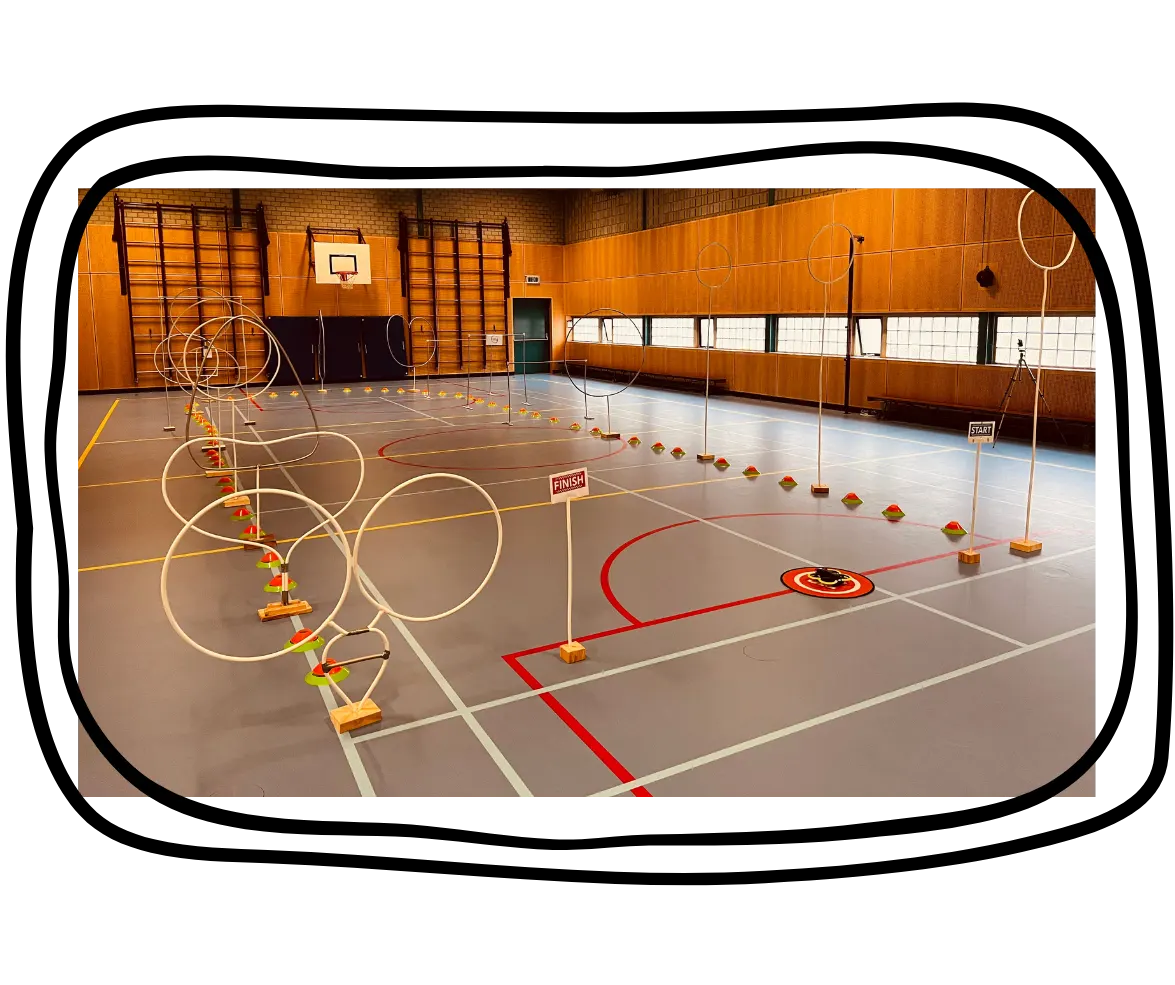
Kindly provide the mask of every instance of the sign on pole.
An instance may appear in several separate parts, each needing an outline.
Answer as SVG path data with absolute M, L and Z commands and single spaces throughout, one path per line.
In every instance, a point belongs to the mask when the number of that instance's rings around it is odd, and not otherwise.
M 992 421 L 988 422 L 969 422 L 968 441 L 975 444 L 990 443 L 994 442 L 996 422 Z
M 487 333 L 485 337 L 487 346 L 497 346 L 499 347 L 504 345 L 504 333 Z
M 588 496 L 588 482 L 587 473 L 585 467 L 549 476 L 550 491 L 552 503 Z

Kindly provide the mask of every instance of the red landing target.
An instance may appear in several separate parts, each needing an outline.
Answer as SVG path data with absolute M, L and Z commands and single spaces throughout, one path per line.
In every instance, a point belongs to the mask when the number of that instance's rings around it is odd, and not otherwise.
M 861 574 L 840 569 L 820 567 L 803 567 L 784 572 L 781 576 L 781 582 L 787 588 L 801 594 L 819 598 L 860 598 L 874 591 L 874 584 L 869 578 Z

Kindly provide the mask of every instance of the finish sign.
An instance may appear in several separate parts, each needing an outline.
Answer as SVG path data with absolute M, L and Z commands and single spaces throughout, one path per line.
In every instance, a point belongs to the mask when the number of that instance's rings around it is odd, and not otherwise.
M 990 422 L 973 422 L 969 424 L 968 437 L 968 441 L 975 444 L 990 443 L 994 443 L 996 422 L 992 421 Z
M 586 468 L 578 469 L 549 476 L 551 499 L 552 503 L 588 496 L 588 480 Z

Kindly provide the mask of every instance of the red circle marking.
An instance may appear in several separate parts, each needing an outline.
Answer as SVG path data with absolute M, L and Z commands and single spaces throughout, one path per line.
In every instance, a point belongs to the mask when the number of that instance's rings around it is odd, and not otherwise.
M 416 463 L 387 455 L 385 451 L 395 445 L 408 441 L 440 434 L 447 435 L 464 432 L 481 431 L 494 431 L 501 434 L 501 425 L 495 426 L 491 425 L 433 431 L 404 436 L 387 443 L 378 450 L 377 454 L 387 461 L 397 464 L 420 469 L 449 469 L 456 472 L 477 471 L 497 471 L 568 467 L 595 461 L 610 457 L 628 449 L 626 442 L 618 442 L 617 447 L 601 455 L 580 459 L 507 466 L 475 466 L 457 465 L 432 462 L 424 463 Z M 456 449 L 453 454 L 460 454 L 461 449 Z
M 848 581 L 840 586 L 829 586 L 821 584 L 813 579 L 813 573 L 818 569 L 814 566 L 787 570 L 781 577 L 781 581 L 784 586 L 800 594 L 818 598 L 835 598 L 848 599 L 859 598 L 869 594 L 874 590 L 874 584 L 867 576 L 842 569 L 832 569 L 846 576 Z

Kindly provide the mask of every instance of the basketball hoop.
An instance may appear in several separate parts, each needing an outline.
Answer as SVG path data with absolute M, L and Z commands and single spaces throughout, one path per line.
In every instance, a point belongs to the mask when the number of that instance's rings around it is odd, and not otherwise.
M 357 271 L 336 271 L 336 274 L 339 279 L 340 288 L 351 290 L 354 288 L 354 284 L 350 283 L 350 279 L 354 277 Z

